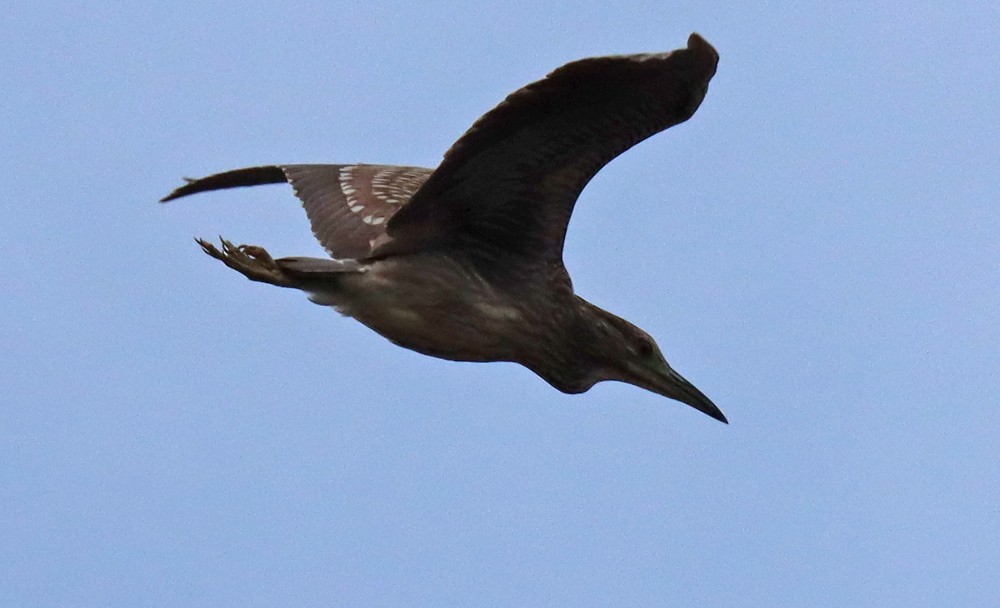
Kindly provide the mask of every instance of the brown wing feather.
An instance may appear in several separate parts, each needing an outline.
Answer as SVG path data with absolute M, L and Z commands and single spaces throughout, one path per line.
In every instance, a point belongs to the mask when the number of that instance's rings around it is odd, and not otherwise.
M 373 165 L 312 165 L 260 166 L 229 171 L 191 180 L 161 200 L 165 202 L 193 194 L 216 190 L 288 182 L 302 202 L 316 237 L 332 257 L 339 259 L 363 259 L 371 255 L 374 241 L 384 241 L 386 223 L 402 207 L 427 179 L 433 170 L 416 167 Z
M 283 165 L 283 170 L 296 195 L 302 202 L 316 237 L 333 258 L 364 259 L 370 255 L 373 242 L 384 236 L 387 221 L 405 205 L 432 172 L 429 168 L 358 164 L 354 165 Z
M 719 60 L 715 49 L 695 33 L 690 36 L 687 48 L 669 53 L 591 58 L 573 62 L 554 71 L 544 79 L 520 89 L 480 119 L 447 152 L 442 163 L 411 200 L 388 224 L 388 234 L 395 240 L 394 249 L 425 247 L 429 241 L 459 248 L 497 268 L 515 263 L 511 256 L 527 261 L 561 264 L 562 247 L 569 218 L 580 191 L 602 166 L 635 144 L 692 116 L 704 97 Z
M 197 179 L 185 178 L 187 183 L 177 188 L 159 201 L 165 203 L 183 197 L 202 192 L 224 189 L 279 183 L 283 183 L 287 180 L 280 166 L 259 166 L 228 171 Z

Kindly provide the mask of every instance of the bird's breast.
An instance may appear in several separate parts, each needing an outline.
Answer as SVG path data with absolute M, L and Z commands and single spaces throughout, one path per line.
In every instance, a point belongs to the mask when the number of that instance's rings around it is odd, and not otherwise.
M 323 298 L 313 297 L 314 301 L 334 306 L 342 313 L 354 318 L 395 343 L 424 354 L 453 360 L 474 361 L 513 360 L 518 344 L 517 337 L 526 322 L 523 307 L 518 302 L 518 295 L 491 285 L 470 267 L 443 256 L 416 255 L 394 257 L 373 262 L 367 272 L 345 275 L 334 292 Z

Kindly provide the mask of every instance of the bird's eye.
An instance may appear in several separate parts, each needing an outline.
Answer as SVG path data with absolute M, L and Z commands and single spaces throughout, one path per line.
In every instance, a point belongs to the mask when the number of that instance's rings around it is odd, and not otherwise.
M 647 338 L 641 338 L 637 341 L 636 348 L 636 352 L 643 358 L 651 357 L 655 353 L 655 348 L 651 340 Z

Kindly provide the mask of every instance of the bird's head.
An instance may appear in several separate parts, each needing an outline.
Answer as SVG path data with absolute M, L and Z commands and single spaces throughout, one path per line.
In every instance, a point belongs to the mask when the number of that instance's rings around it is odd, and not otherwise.
M 655 341 L 646 332 L 629 322 L 581 300 L 585 304 L 583 323 L 587 326 L 586 337 L 589 343 L 584 348 L 591 363 L 593 382 L 608 380 L 625 382 L 686 404 L 724 423 L 728 423 L 726 417 L 712 401 L 668 364 Z

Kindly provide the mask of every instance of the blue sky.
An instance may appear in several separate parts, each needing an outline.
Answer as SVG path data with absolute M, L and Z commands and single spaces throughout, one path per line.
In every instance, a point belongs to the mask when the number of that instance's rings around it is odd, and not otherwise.
M 0 352 L 0 603 L 12 606 L 994 606 L 1000 604 L 1000 176 L 1000 10 L 980 3 L 843 4 L 809 8 L 796 4 L 523 2 L 492 6 L 402 3 L 148 3 L 142 6 L 14 1 L 0 24 L 2 158 Z M 202 254 L 191 238 L 221 235 L 284 255 L 321 253 L 289 188 L 277 186 L 156 204 L 186 176 L 273 162 L 366 162 L 434 166 L 455 137 L 511 91 L 574 58 L 679 48 L 697 30 L 718 48 L 722 60 L 705 102 L 692 120 L 638 146 L 610 165 L 586 188 L 570 226 L 565 258 L 579 294 L 649 330 L 673 365 L 727 412 L 728 427 L 677 403 L 624 384 L 605 383 L 580 396 L 564 396 L 518 365 L 450 363 L 407 352 L 297 293 L 250 283 Z

